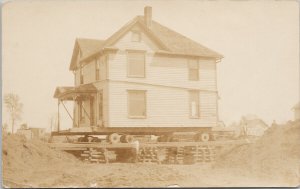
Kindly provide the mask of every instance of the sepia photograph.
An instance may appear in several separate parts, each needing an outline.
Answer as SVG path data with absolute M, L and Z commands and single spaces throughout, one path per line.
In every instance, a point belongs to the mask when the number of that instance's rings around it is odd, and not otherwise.
M 94 188 L 197 187 L 300 187 L 300 159 L 299 36 L 299 2 L 294 0 L 6 0 L 1 4 L 2 16 L 1 30 L 2 44 L 1 68 L 2 74 L 2 113 L 1 118 L 2 130 L 2 188 Z

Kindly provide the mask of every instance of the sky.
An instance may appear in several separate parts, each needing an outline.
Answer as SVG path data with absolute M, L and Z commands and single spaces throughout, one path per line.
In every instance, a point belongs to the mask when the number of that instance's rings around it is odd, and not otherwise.
M 293 113 L 291 109 L 299 100 L 299 10 L 297 1 L 231 1 L 217 0 L 213 1 L 195 0 L 184 1 L 174 0 L 151 0 L 145 1 L 129 0 L 125 1 L 117 0 L 64 0 L 56 1 L 52 0 L 34 1 L 9 1 L 2 6 L 2 94 L 11 93 L 18 94 L 23 104 L 22 120 L 18 123 L 27 123 L 29 127 L 49 127 L 50 117 L 57 113 L 57 100 L 52 97 L 57 86 L 74 86 L 74 77 L 69 67 L 74 44 L 76 38 L 83 38 L 106 39 L 130 20 L 137 15 L 142 15 L 144 6 L 152 6 L 152 16 L 154 20 L 224 55 L 223 59 L 217 66 L 217 70 L 219 97 L 219 117 L 227 125 L 234 121 L 239 121 L 242 115 L 255 114 L 269 124 L 274 120 L 280 123 L 293 119 Z M 70 120 L 65 111 L 61 108 L 62 126 L 66 128 L 71 126 Z M 4 107 L 3 112 L 3 123 L 11 123 Z M 68 103 L 69 112 L 72 112 L 72 104 Z

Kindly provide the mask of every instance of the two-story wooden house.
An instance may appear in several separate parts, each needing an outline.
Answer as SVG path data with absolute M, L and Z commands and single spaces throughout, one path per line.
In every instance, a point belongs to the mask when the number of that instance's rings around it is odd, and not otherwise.
M 200 132 L 200 129 L 210 129 L 218 124 L 218 97 L 216 68 L 223 56 L 218 53 L 209 49 L 190 39 L 152 20 L 152 12 L 151 7 L 145 7 L 143 16 L 137 16 L 106 40 L 84 39 L 76 39 L 70 66 L 70 70 L 74 73 L 75 87 L 57 87 L 54 97 L 59 99 L 59 103 L 65 100 L 71 100 L 75 102 L 75 106 L 73 114 L 73 126 L 72 131 L 112 131 L 120 133 L 124 131 L 135 133 L 134 131 L 153 133 L 161 131 L 193 131 L 196 127 Z

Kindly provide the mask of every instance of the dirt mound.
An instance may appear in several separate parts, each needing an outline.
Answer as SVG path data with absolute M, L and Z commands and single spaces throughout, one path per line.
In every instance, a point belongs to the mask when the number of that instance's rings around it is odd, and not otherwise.
M 287 124 L 278 126 L 273 126 L 266 131 L 264 135 L 253 144 L 245 145 L 239 147 L 233 150 L 232 153 L 221 156 L 217 161 L 216 166 L 220 167 L 233 169 L 241 174 L 275 180 L 281 183 L 285 183 L 289 185 L 299 185 L 300 181 L 300 173 L 299 175 L 300 167 L 300 121 L 296 122 L 288 122 Z
M 16 135 L 7 135 L 2 137 L 2 158 L 3 172 L 4 180 L 15 180 L 22 177 L 22 176 L 44 167 L 54 166 L 59 165 L 66 162 L 70 163 L 74 163 L 78 161 L 73 155 L 60 151 L 56 150 L 50 148 L 47 143 L 36 139 L 28 140 L 24 137 Z

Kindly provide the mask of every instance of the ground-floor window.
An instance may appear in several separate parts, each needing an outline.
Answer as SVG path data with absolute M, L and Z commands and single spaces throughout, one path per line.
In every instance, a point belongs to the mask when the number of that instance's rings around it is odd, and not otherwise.
M 128 114 L 129 118 L 145 118 L 146 116 L 146 91 L 142 90 L 128 90 Z
M 98 92 L 98 120 L 102 120 L 103 118 L 103 95 L 101 91 L 99 94 Z
M 189 100 L 190 112 L 190 117 L 193 118 L 199 118 L 199 91 L 189 91 L 189 98 L 190 96 Z

